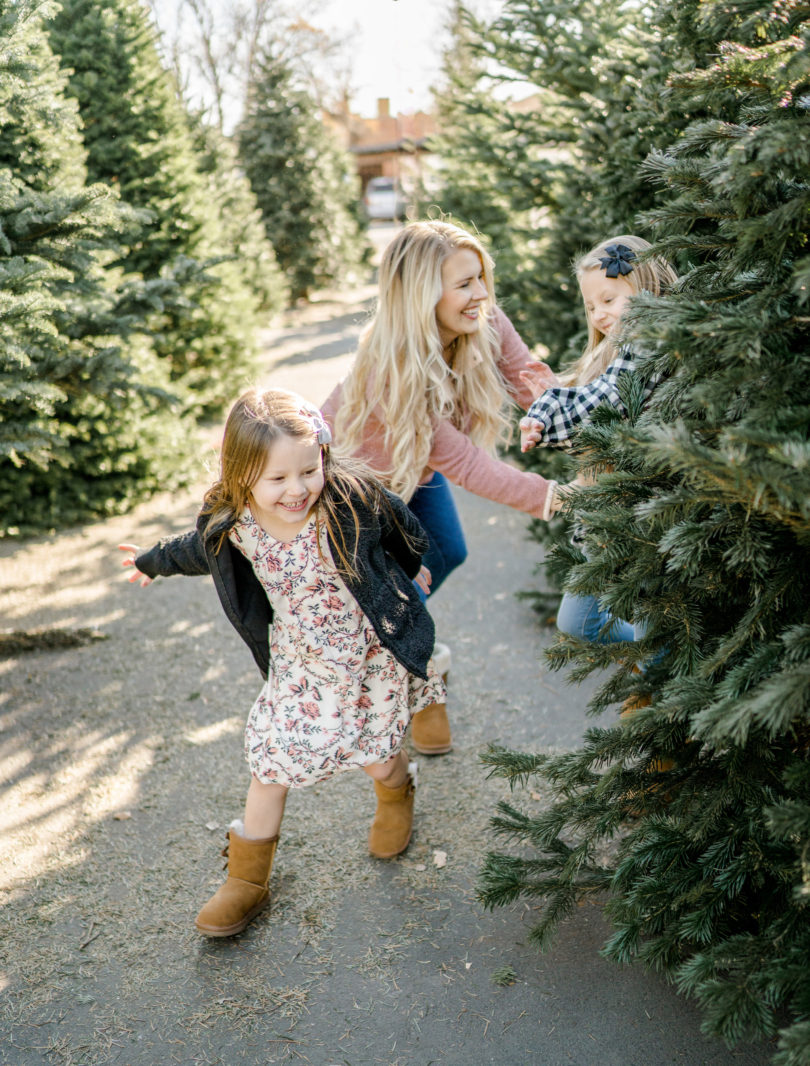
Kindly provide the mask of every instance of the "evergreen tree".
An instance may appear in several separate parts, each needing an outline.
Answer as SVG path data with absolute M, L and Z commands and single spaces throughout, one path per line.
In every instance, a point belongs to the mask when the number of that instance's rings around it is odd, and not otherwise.
M 491 853 L 482 872 L 481 897 L 492 906 L 525 894 L 543 900 L 543 916 L 533 935 L 542 945 L 583 895 L 604 893 L 614 930 L 604 952 L 621 963 L 636 957 L 667 975 L 702 1007 L 705 1031 L 729 1042 L 779 1033 L 777 1066 L 800 1066 L 810 1061 L 810 864 L 810 536 L 808 290 L 810 279 L 810 140 L 807 136 L 810 81 L 810 33 L 806 7 L 748 1 L 667 9 L 681 53 L 714 39 L 714 60 L 669 79 L 670 107 L 694 118 L 668 150 L 652 152 L 642 174 L 663 186 L 657 206 L 642 218 L 659 235 L 657 249 L 686 265 L 679 290 L 667 297 L 636 300 L 629 316 L 643 361 L 640 373 L 663 375 L 647 408 L 641 407 L 637 380 L 625 383 L 630 418 L 603 411 L 578 436 L 583 463 L 607 471 L 572 504 L 587 533 L 589 559 L 572 567 L 567 588 L 596 595 L 622 617 L 644 621 L 647 636 L 636 644 L 594 646 L 563 639 L 552 651 L 553 664 L 575 663 L 577 676 L 616 665 L 591 705 L 594 714 L 629 699 L 619 723 L 589 730 L 581 750 L 548 758 L 493 749 L 485 758 L 492 771 L 516 783 L 537 775 L 551 784 L 555 803 L 538 818 L 504 802 L 494 826 L 506 839 L 538 849 L 528 856 Z
M 339 284 L 360 277 L 369 264 L 369 251 L 360 214 L 358 181 L 353 163 L 327 130 L 309 93 L 298 84 L 293 70 L 287 62 L 269 52 L 262 56 L 251 88 L 246 115 L 238 131 L 239 156 L 259 205 L 267 236 L 288 279 L 293 299 L 305 298 L 315 288 Z
M 64 79 L 50 51 L 40 18 L 50 12 L 48 5 L 0 2 L 0 39 L 3 44 L 0 66 L 0 251 L 2 356 L 0 360 L 0 535 L 50 527 L 123 508 L 137 495 L 167 482 L 166 455 L 183 453 L 180 425 L 168 409 L 173 397 L 160 387 L 166 383 L 151 351 L 132 331 L 135 323 L 124 306 L 133 294 L 131 285 L 118 291 L 122 278 L 104 265 L 116 254 L 121 234 L 133 220 L 106 186 L 85 184 L 84 154 L 75 103 L 64 96 Z
M 506 0 L 501 15 L 488 25 L 457 3 L 454 17 L 456 44 L 444 62 L 452 99 L 446 107 L 444 93 L 438 97 L 446 133 L 440 142 L 444 188 L 439 202 L 460 218 L 474 219 L 485 234 L 488 224 L 498 267 L 498 292 L 528 344 L 545 344 L 554 367 L 580 354 L 586 336 L 577 287 L 571 275 L 571 261 L 597 241 L 615 232 L 627 232 L 637 212 L 655 203 L 656 189 L 638 167 L 653 147 L 668 145 L 686 118 L 671 105 L 664 85 L 670 72 L 694 66 L 694 49 L 679 46 L 654 9 L 595 0 L 558 0 L 540 5 L 531 0 Z
M 524 242 L 520 247 L 527 206 L 521 210 L 514 201 L 512 189 L 501 186 L 500 150 L 509 150 L 510 140 L 504 129 L 509 122 L 504 112 L 507 105 L 493 95 L 493 84 L 475 46 L 478 38 L 461 3 L 454 0 L 447 23 L 451 42 L 443 56 L 440 87 L 433 91 L 433 105 L 438 133 L 430 140 L 430 149 L 441 162 L 419 193 L 419 217 L 440 214 L 477 233 L 496 259 L 498 283 L 504 277 L 512 290 L 521 265 L 529 256 Z M 519 321 L 522 311 L 508 298 L 504 307 Z M 518 185 L 520 198 L 525 199 L 524 189 Z M 499 299 L 504 302 L 499 284 Z
M 219 215 L 212 208 L 208 184 L 194 148 L 192 129 L 172 76 L 162 67 L 148 10 L 140 0 L 62 0 L 62 10 L 50 23 L 51 42 L 69 76 L 69 89 L 78 101 L 84 126 L 90 178 L 117 187 L 123 200 L 140 211 L 138 224 L 127 235 L 127 250 L 119 265 L 128 272 L 140 274 L 148 281 L 163 281 L 162 290 L 153 289 L 156 305 L 148 326 L 155 349 L 168 365 L 170 377 L 194 392 L 195 402 L 207 410 L 216 410 L 233 397 L 235 376 L 250 374 L 254 366 L 258 307 L 239 267 L 232 266 L 233 253 Z
M 217 205 L 217 213 L 221 219 L 228 244 L 235 256 L 234 265 L 241 275 L 242 281 L 253 293 L 263 313 L 267 316 L 273 316 L 282 310 L 288 298 L 286 281 L 278 263 L 272 246 L 267 238 L 258 205 L 247 178 L 240 169 L 234 142 L 220 133 L 218 129 L 199 119 L 195 129 L 195 148 L 198 154 L 200 171 L 207 179 L 209 201 Z

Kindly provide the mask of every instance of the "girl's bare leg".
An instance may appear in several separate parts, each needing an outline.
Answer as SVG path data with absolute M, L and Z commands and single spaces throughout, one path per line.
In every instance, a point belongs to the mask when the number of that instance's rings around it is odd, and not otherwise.
M 245 804 L 244 825 L 245 838 L 255 840 L 269 839 L 279 834 L 287 796 L 288 788 L 282 785 L 263 783 L 252 777 Z
M 408 760 L 404 751 L 400 750 L 394 757 L 386 762 L 368 765 L 363 767 L 366 773 L 376 781 L 388 788 L 398 788 L 405 783 L 408 776 Z

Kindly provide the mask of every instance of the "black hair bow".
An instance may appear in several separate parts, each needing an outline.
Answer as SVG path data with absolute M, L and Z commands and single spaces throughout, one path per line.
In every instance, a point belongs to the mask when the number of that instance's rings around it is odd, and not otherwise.
M 620 274 L 623 276 L 629 274 L 633 269 L 632 262 L 637 257 L 631 248 L 623 244 L 611 244 L 606 246 L 605 250 L 608 254 L 604 257 L 600 257 L 600 263 L 608 278 L 617 278 Z

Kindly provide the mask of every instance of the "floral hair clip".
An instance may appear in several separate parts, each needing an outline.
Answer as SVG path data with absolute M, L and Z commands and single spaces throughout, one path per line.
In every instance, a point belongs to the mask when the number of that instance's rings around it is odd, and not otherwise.
M 325 421 L 321 412 L 316 406 L 305 401 L 303 404 L 299 413 L 310 423 L 316 436 L 316 440 L 319 445 L 325 445 L 332 443 L 332 435 L 328 425 Z
M 604 247 L 608 255 L 600 258 L 600 263 L 608 278 L 614 278 L 628 274 L 633 271 L 632 261 L 636 259 L 636 255 L 634 251 L 624 244 L 611 244 Z

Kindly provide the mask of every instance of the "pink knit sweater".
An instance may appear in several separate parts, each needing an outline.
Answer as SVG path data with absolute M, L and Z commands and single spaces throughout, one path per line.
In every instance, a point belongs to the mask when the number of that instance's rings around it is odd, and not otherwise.
M 494 458 L 473 443 L 465 433 L 445 419 L 434 423 L 432 443 L 427 465 L 420 482 L 426 482 L 435 470 L 444 474 L 448 480 L 480 496 L 525 512 L 535 517 L 548 519 L 555 483 L 531 472 L 523 471 L 507 462 Z M 511 395 L 525 411 L 536 397 L 520 379 L 520 373 L 529 366 L 546 367 L 535 360 L 507 317 L 500 309 L 496 308 L 494 320 L 501 343 L 498 367 Z M 385 428 L 381 418 L 373 411 L 367 420 L 361 445 L 357 454 L 380 474 L 391 468 L 390 454 L 384 442 Z M 323 415 L 332 428 L 341 403 L 342 384 L 338 384 L 322 406 Z M 553 372 L 546 366 L 552 384 Z

